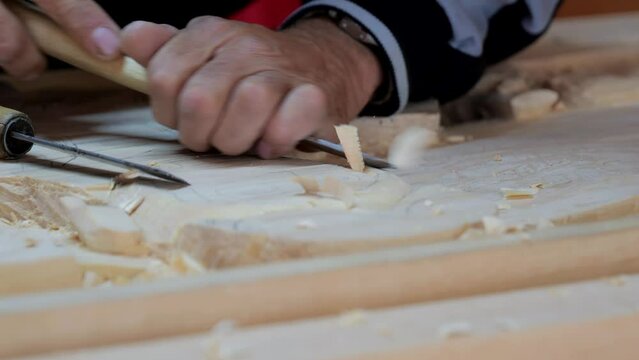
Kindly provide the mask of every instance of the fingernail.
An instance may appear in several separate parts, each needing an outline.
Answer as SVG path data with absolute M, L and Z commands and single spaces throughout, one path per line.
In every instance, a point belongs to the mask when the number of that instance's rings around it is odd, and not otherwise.
M 272 158 L 273 150 L 271 146 L 267 143 L 263 142 L 260 142 L 257 147 L 257 152 L 260 157 L 265 159 L 269 159 Z
M 108 28 L 104 27 L 99 27 L 94 30 L 91 37 L 98 50 L 102 56 L 109 58 L 116 56 L 119 52 L 120 44 L 120 40 L 116 33 L 112 30 Z

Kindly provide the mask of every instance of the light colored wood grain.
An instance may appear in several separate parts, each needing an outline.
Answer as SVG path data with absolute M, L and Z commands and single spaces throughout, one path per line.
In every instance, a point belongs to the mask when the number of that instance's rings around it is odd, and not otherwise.
M 0 300 L 0 356 L 13 356 L 147 339 L 205 331 L 221 320 L 230 319 L 241 325 L 268 323 L 332 314 L 354 308 L 376 308 L 491 293 L 515 289 L 576 281 L 639 271 L 639 233 L 636 229 L 637 219 L 607 224 L 608 232 L 599 225 L 585 225 L 547 230 L 543 237 L 526 240 L 519 238 L 463 242 L 390 250 L 374 254 L 366 254 L 233 270 L 197 277 L 120 288 L 77 291 Z
M 391 352 L 384 354 L 370 354 L 349 358 L 353 360 L 358 359 L 374 360 L 391 359 L 414 360 L 429 359 L 467 359 L 470 355 L 475 359 L 540 359 L 582 359 L 586 358 L 630 360 L 636 358 L 639 338 L 639 315 L 634 314 L 612 319 L 527 331 L 529 332 L 506 334 L 485 339 L 479 338 L 467 338 L 449 342 L 442 345 L 430 347 L 425 346 Z
M 261 326 L 233 327 L 227 322 L 218 324 L 213 331 L 196 335 L 43 356 L 38 356 L 28 359 L 70 359 L 74 360 L 91 359 L 135 358 L 172 359 L 178 358 L 199 359 L 227 359 L 240 358 L 244 360 L 276 359 L 283 360 L 325 360 L 377 354 L 423 346 L 454 346 L 457 340 L 468 338 L 492 339 L 506 333 L 522 334 L 531 330 L 555 328 L 571 324 L 579 324 L 635 314 L 639 309 L 636 300 L 639 295 L 639 276 L 620 276 L 592 281 L 506 293 L 376 310 L 357 309 L 328 317 Z M 537 355 L 541 358 L 547 358 L 553 350 L 542 347 Z M 476 352 L 473 358 L 489 358 L 490 353 Z

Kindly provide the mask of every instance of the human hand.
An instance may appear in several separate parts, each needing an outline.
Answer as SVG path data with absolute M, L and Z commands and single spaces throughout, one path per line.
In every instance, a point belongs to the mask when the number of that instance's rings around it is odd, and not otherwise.
M 111 59 L 117 57 L 120 53 L 119 28 L 111 18 L 93 0 L 35 0 L 35 2 L 43 12 L 60 25 L 65 31 L 94 56 L 104 59 Z M 27 79 L 33 78 L 40 74 L 46 67 L 45 58 L 34 43 L 25 27 L 6 5 L 0 1 L 0 66 L 9 74 L 18 78 Z
M 180 142 L 193 151 L 205 151 L 213 147 L 228 155 L 239 155 L 255 147 L 257 154 L 264 158 L 272 158 L 290 152 L 300 140 L 312 135 L 335 140 L 333 125 L 352 121 L 369 101 L 381 81 L 380 65 L 371 51 L 351 38 L 327 20 L 317 19 L 305 20 L 282 32 L 275 32 L 259 26 L 211 17 L 193 19 L 181 32 L 169 26 L 143 22 L 135 22 L 124 28 L 122 34 L 122 50 L 147 68 L 151 102 L 155 117 L 160 123 L 179 130 Z

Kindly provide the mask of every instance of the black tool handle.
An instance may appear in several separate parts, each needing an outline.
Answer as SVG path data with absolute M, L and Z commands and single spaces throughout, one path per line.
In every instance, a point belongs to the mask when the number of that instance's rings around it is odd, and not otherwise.
M 11 136 L 12 131 L 32 136 L 34 135 L 34 130 L 31 121 L 27 115 L 21 112 L 8 108 L 0 106 L 0 138 L 1 142 L 0 151 L 0 159 L 15 159 L 29 152 L 34 144 L 28 142 L 22 141 Z

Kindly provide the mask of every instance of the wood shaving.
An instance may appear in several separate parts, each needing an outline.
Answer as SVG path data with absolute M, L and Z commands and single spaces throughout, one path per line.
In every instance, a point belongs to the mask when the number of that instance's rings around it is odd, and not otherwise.
M 113 178 L 113 182 L 116 186 L 120 186 L 130 184 L 132 183 L 143 174 L 136 170 L 129 170 L 129 171 L 119 174 Z
M 114 184 L 113 180 L 112 182 L 108 183 L 92 185 L 90 185 L 83 188 L 87 191 L 108 191 L 113 190 Z
M 500 154 L 496 154 L 494 157 L 494 161 L 501 162 L 503 159 L 501 155 Z
M 500 235 L 505 234 L 508 230 L 508 228 L 503 220 L 492 216 L 486 216 L 482 218 L 482 223 L 485 233 L 489 235 Z
M 544 189 L 544 184 L 542 183 L 538 183 L 530 185 L 530 188 L 537 189 Z
M 145 197 L 141 196 L 132 199 L 128 202 L 123 205 L 122 208 L 126 213 L 130 216 L 141 206 L 145 199 Z
M 463 135 L 451 135 L 446 137 L 446 141 L 449 143 L 462 143 L 467 141 L 467 137 Z
M 361 148 L 357 128 L 351 125 L 339 125 L 335 127 L 340 142 L 342 146 L 348 162 L 352 170 L 359 172 L 364 172 L 365 168 L 365 165 Z
M 546 89 L 536 89 L 517 95 L 511 99 L 510 103 L 513 116 L 516 120 L 525 121 L 541 118 L 554 111 L 555 106 L 559 103 L 560 98 L 558 93 L 552 90 Z
M 502 188 L 501 191 L 504 197 L 508 200 L 512 200 L 529 199 L 533 198 L 538 193 L 539 189 L 537 188 L 525 188 L 521 189 L 507 188 Z
M 388 158 L 389 162 L 398 168 L 407 168 L 414 167 L 419 161 L 425 149 L 432 147 L 439 142 L 439 138 L 437 132 L 427 128 L 409 128 L 393 140 L 388 152 Z
M 357 127 L 360 140 L 361 147 L 364 152 L 369 153 L 382 158 L 387 158 L 392 141 L 407 129 L 415 127 L 420 128 L 426 128 L 436 132 L 440 129 L 440 114 L 436 113 L 416 112 L 414 113 L 404 113 L 388 117 L 363 117 L 355 120 L 350 124 Z
M 320 192 L 320 184 L 315 178 L 311 177 L 299 176 L 295 176 L 292 180 L 300 185 L 304 190 L 306 195 L 307 194 L 316 194 Z

